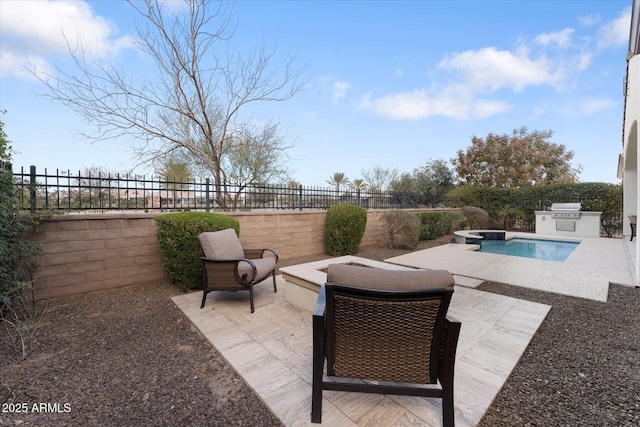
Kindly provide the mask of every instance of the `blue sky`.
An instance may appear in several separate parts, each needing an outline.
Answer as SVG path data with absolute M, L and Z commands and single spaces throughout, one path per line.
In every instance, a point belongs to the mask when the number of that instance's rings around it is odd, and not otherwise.
M 237 1 L 232 14 L 237 24 L 234 42 L 240 50 L 264 46 L 276 49 L 276 60 L 291 54 L 305 71 L 306 87 L 288 102 L 269 104 L 255 111 L 258 120 L 278 120 L 294 147 L 288 151 L 293 178 L 305 185 L 324 186 L 333 172 L 343 172 L 351 179 L 362 178 L 362 171 L 379 166 L 407 173 L 433 159 L 450 159 L 469 146 L 472 136 L 484 137 L 489 133 L 508 133 L 524 125 L 530 130 L 554 130 L 552 141 L 576 152 L 572 164 L 584 166 L 580 181 L 616 183 L 617 156 L 622 150 L 623 79 L 625 75 L 631 0 L 442 1 Z M 132 47 L 133 13 L 125 1 L 25 1 L 0 0 L 0 108 L 8 112 L 0 116 L 15 150 L 14 167 L 36 165 L 38 169 L 79 171 L 96 165 L 116 172 L 130 171 L 135 165 L 127 139 L 92 143 L 77 135 L 88 126 L 76 113 L 41 96 L 45 89 L 22 67 L 27 61 L 43 68 L 66 64 L 66 48 L 62 34 L 81 36 L 121 63 L 133 74 L 146 72 Z M 148 175 L 151 170 L 138 166 L 133 172 Z

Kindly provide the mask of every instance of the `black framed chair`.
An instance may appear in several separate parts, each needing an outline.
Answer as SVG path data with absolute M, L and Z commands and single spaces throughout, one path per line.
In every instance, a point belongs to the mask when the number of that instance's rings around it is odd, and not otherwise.
M 321 289 L 313 315 L 313 346 L 312 423 L 320 423 L 322 418 L 322 391 L 327 390 L 424 396 L 442 399 L 443 425 L 454 426 L 454 374 L 455 356 L 461 323 L 446 315 L 453 292 L 454 279 L 449 272 L 442 270 L 397 271 L 338 264 L 328 266 L 327 282 Z M 324 376 L 325 359 L 327 381 Z
M 255 311 L 254 304 L 253 287 L 272 275 L 274 292 L 277 292 L 275 272 L 278 260 L 278 255 L 276 251 L 270 248 L 252 249 L 244 249 L 241 245 L 237 235 L 234 229 L 226 229 L 221 231 L 200 233 L 197 237 L 204 256 L 200 258 L 202 262 L 203 272 L 203 296 L 201 308 L 205 306 L 207 294 L 213 291 L 249 291 L 251 312 Z

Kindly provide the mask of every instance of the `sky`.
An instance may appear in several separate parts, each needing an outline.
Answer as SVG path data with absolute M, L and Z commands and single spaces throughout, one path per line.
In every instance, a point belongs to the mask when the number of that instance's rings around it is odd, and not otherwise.
M 291 56 L 304 73 L 304 87 L 289 101 L 266 104 L 252 111 L 254 121 L 278 121 L 286 142 L 293 146 L 287 151 L 292 178 L 306 186 L 325 186 L 335 172 L 343 172 L 351 180 L 363 178 L 363 172 L 378 167 L 409 173 L 432 160 L 450 160 L 470 146 L 472 137 L 511 133 L 514 129 L 553 130 L 551 141 L 574 152 L 572 166 L 583 166 L 579 181 L 617 183 L 617 161 L 622 149 L 623 89 L 630 28 L 631 0 L 526 0 L 324 1 L 236 1 L 230 14 L 235 26 L 233 44 L 240 52 L 262 47 L 274 53 L 274 66 Z M 32 64 L 43 70 L 71 67 L 66 40 L 83 39 L 130 76 L 152 78 L 156 72 L 135 48 L 135 24 L 140 20 L 124 0 L 74 1 L 1 0 L 0 5 L 0 110 L 7 110 L 0 117 L 14 149 L 14 170 L 35 165 L 38 170 L 78 172 L 88 167 L 150 175 L 153 169 L 136 163 L 131 146 L 137 142 L 130 138 L 94 142 L 79 135 L 92 128 L 76 112 L 43 96 L 46 90 L 24 64 Z

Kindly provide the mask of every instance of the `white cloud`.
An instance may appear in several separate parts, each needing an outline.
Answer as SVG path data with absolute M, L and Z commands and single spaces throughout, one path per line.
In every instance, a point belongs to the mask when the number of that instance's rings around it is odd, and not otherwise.
M 1 30 L 0 55 L 10 60 L 0 62 L 0 78 L 11 74 L 23 78 L 26 74 L 23 67 L 26 62 L 46 69 L 46 61 L 65 54 L 70 48 L 76 48 L 80 43 L 89 55 L 113 56 L 122 49 L 132 46 L 132 38 L 125 36 L 118 36 L 118 29 L 111 21 L 96 15 L 85 1 L 59 1 L 33 0 L 31 1 L 18 1 L 0 2 L 0 26 Z
M 560 48 L 565 48 L 571 45 L 572 41 L 572 36 L 576 30 L 569 28 L 567 28 L 561 31 L 552 33 L 544 33 L 539 35 L 535 37 L 534 41 L 538 44 L 544 47 L 551 47 L 556 46 Z
M 522 92 L 532 87 L 548 87 L 561 92 L 576 86 L 580 74 L 592 65 L 595 56 L 590 37 L 577 38 L 575 28 L 565 28 L 556 32 L 542 33 L 531 39 L 519 39 L 512 50 L 500 50 L 494 46 L 454 53 L 443 58 L 438 64 L 434 82 L 429 87 L 387 94 L 376 98 L 371 92 L 364 96 L 359 108 L 368 110 L 379 116 L 393 120 L 421 120 L 435 115 L 464 120 L 481 119 L 506 112 L 514 108 L 511 103 L 499 98 L 497 92 L 502 91 Z M 601 46 L 618 46 L 628 39 L 630 8 L 625 8 L 618 18 L 599 28 L 597 44 Z M 567 114 L 578 115 L 590 115 L 613 107 L 616 103 L 606 98 L 592 98 L 568 109 Z M 582 25 L 595 25 L 600 16 L 581 17 Z M 532 112 L 536 115 L 545 114 L 547 109 L 538 108 Z
M 578 21 L 580 25 L 585 26 L 591 26 L 596 25 L 601 22 L 602 17 L 598 14 L 592 14 L 590 15 L 582 16 L 578 17 Z
M 539 85 L 554 85 L 562 79 L 564 73 L 559 69 L 554 69 L 550 61 L 544 55 L 534 60 L 522 54 L 515 54 L 509 51 L 502 51 L 491 47 L 473 51 L 467 51 L 453 55 L 441 61 L 438 67 L 450 70 L 458 71 L 467 85 L 478 91 L 493 91 L 505 88 L 510 88 L 517 91 L 522 91 L 526 86 Z
M 332 99 L 334 103 L 338 102 L 338 101 L 346 96 L 346 92 L 351 88 L 351 84 L 347 82 L 339 81 L 335 81 L 332 85 Z
M 595 114 L 608 109 L 614 108 L 618 103 L 614 100 L 610 98 L 589 98 L 581 102 L 574 112 L 574 114 L 582 116 L 587 116 Z
M 599 49 L 605 49 L 611 47 L 617 47 L 628 43 L 630 31 L 631 13 L 631 7 L 626 7 L 616 19 L 601 26 L 598 32 L 597 39 L 597 45 Z
M 379 116 L 394 120 L 415 120 L 424 119 L 434 115 L 465 120 L 472 119 L 481 119 L 510 110 L 512 106 L 505 102 L 485 99 L 473 96 L 460 86 L 452 86 L 439 93 L 431 94 L 424 89 L 411 92 L 392 94 L 373 100 L 371 92 L 363 97 L 360 108 L 372 111 Z

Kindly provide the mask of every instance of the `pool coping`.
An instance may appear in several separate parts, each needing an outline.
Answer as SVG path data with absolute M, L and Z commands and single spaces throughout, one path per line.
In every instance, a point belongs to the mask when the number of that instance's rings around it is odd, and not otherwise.
M 593 238 L 588 237 L 574 238 L 563 236 L 551 236 L 532 233 L 506 232 L 505 238 L 519 237 L 563 241 L 580 241 L 581 243 L 564 262 L 547 261 L 504 255 L 477 252 L 479 245 L 454 243 L 390 258 L 384 261 L 415 268 L 445 269 L 456 275 L 519 286 L 605 302 L 608 295 L 608 288 L 610 283 L 633 286 L 634 282 L 625 251 L 625 242 L 621 239 Z

